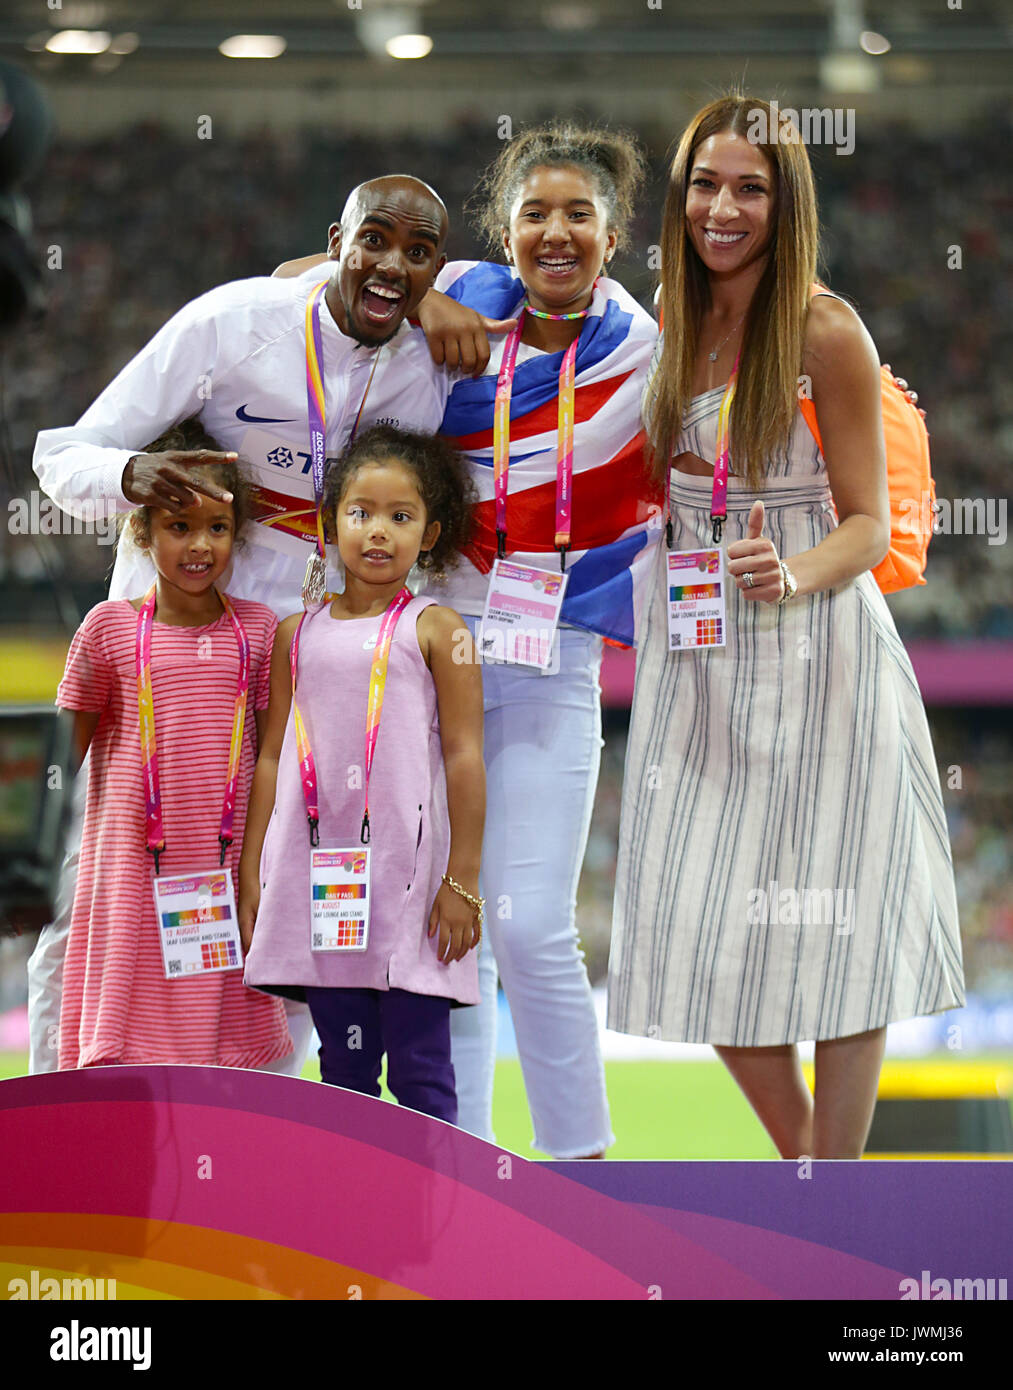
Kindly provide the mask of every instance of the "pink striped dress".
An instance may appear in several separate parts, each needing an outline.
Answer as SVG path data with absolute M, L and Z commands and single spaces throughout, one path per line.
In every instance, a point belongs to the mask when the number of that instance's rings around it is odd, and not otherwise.
M 135 666 L 136 611 L 127 599 L 102 602 L 89 613 L 72 641 L 56 704 L 67 710 L 102 711 L 91 745 L 86 816 L 64 975 L 59 1054 L 61 1069 L 99 1064 L 164 1063 L 255 1067 L 272 1061 L 292 1050 L 282 1003 L 244 986 L 241 968 L 194 979 L 166 980 L 160 949 L 152 891 L 153 859 L 145 850 L 145 812 Z M 166 851 L 159 860 L 162 875 L 215 866 L 239 663 L 238 649 L 230 620 L 225 616 L 200 628 L 154 623 L 151 668 Z M 235 881 L 256 754 L 255 712 L 268 706 L 271 645 L 278 620 L 264 604 L 232 599 L 251 647 L 250 688 L 238 781 L 232 845 L 225 858 Z

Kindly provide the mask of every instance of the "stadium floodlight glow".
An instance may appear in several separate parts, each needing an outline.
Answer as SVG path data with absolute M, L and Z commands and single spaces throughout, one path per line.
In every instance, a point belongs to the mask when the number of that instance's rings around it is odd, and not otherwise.
M 357 36 L 366 53 L 381 60 L 392 57 L 401 58 L 425 57 L 432 48 L 431 40 L 423 34 L 424 26 L 421 3 L 401 3 L 397 0 L 390 4 L 385 0 L 371 0 L 364 11 L 355 13 L 354 25 Z M 414 51 L 421 41 L 428 46 L 422 51 Z
M 390 57 L 398 59 L 419 59 L 428 56 L 433 47 L 433 39 L 425 34 L 401 34 L 388 39 L 385 45 L 385 50 Z
M 831 52 L 820 60 L 820 79 L 822 87 L 829 92 L 845 94 L 861 94 L 879 90 L 882 69 L 865 55 L 858 52 Z
M 597 19 L 595 12 L 588 6 L 580 3 L 563 3 L 550 4 L 543 12 L 542 18 L 546 27 L 552 30 L 564 32 L 586 30 L 595 26 Z
M 891 44 L 888 38 L 874 31 L 862 31 L 859 41 L 860 46 L 865 53 L 875 56 L 883 55 L 891 50 Z
M 241 59 L 267 59 L 280 57 L 288 45 L 283 37 L 275 35 L 261 35 L 239 34 L 230 37 L 219 45 L 219 50 L 225 57 Z
M 63 29 L 52 34 L 44 46 L 50 52 L 58 54 L 95 55 L 105 52 L 110 46 L 111 36 L 108 32 L 70 29 Z

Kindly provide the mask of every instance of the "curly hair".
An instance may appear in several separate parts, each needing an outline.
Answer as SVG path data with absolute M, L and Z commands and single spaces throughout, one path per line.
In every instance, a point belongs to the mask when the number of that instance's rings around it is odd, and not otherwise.
M 645 160 L 635 136 L 623 131 L 556 120 L 524 131 L 505 144 L 499 155 L 485 171 L 467 205 L 478 230 L 485 235 L 494 254 L 502 251 L 502 232 L 509 226 L 511 206 L 523 181 L 535 168 L 573 166 L 587 174 L 608 209 L 609 229 L 617 233 L 617 249 L 625 245 L 637 195 L 645 178 Z
M 322 509 L 333 526 L 336 510 L 356 473 L 366 464 L 396 460 L 414 473 L 426 512 L 427 524 L 438 521 L 441 527 L 440 535 L 431 550 L 419 554 L 417 566 L 439 577 L 457 563 L 458 553 L 470 537 L 471 509 L 479 499 L 464 456 L 439 435 L 401 430 L 387 425 L 374 425 L 357 436 L 327 471 Z
M 243 527 L 253 513 L 254 488 L 238 461 L 228 462 L 183 466 L 183 471 L 196 481 L 210 480 L 232 493 L 235 541 L 241 545 Z M 222 452 L 222 446 L 206 432 L 197 417 L 191 417 L 170 429 L 146 446 L 141 452 L 148 453 L 207 450 Z M 151 507 L 140 506 L 120 518 L 121 535 L 126 531 L 138 549 L 147 549 L 151 540 Z

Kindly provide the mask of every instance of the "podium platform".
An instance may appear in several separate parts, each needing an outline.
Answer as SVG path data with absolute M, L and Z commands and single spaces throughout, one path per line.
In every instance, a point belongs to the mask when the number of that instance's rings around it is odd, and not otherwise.
M 537 1163 L 495 1148 L 439 1121 L 339 1089 L 256 1072 L 182 1067 L 109 1067 L 6 1080 L 0 1084 L 0 1289 L 9 1298 L 51 1297 L 89 1297 L 63 1281 L 111 1281 L 120 1299 L 738 1299 L 900 1299 L 904 1282 L 923 1273 L 993 1279 L 1009 1275 L 1008 1228 L 995 1215 L 1009 1210 L 1013 1167 L 1003 1163 Z

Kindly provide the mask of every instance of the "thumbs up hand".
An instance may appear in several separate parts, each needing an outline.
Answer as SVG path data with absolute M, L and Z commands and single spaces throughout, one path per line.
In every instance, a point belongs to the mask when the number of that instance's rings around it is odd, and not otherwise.
M 744 539 L 730 543 L 727 547 L 728 570 L 744 598 L 772 603 L 778 603 L 784 592 L 784 580 L 779 558 L 771 540 L 763 535 L 765 511 L 763 502 L 757 499 L 750 510 Z

